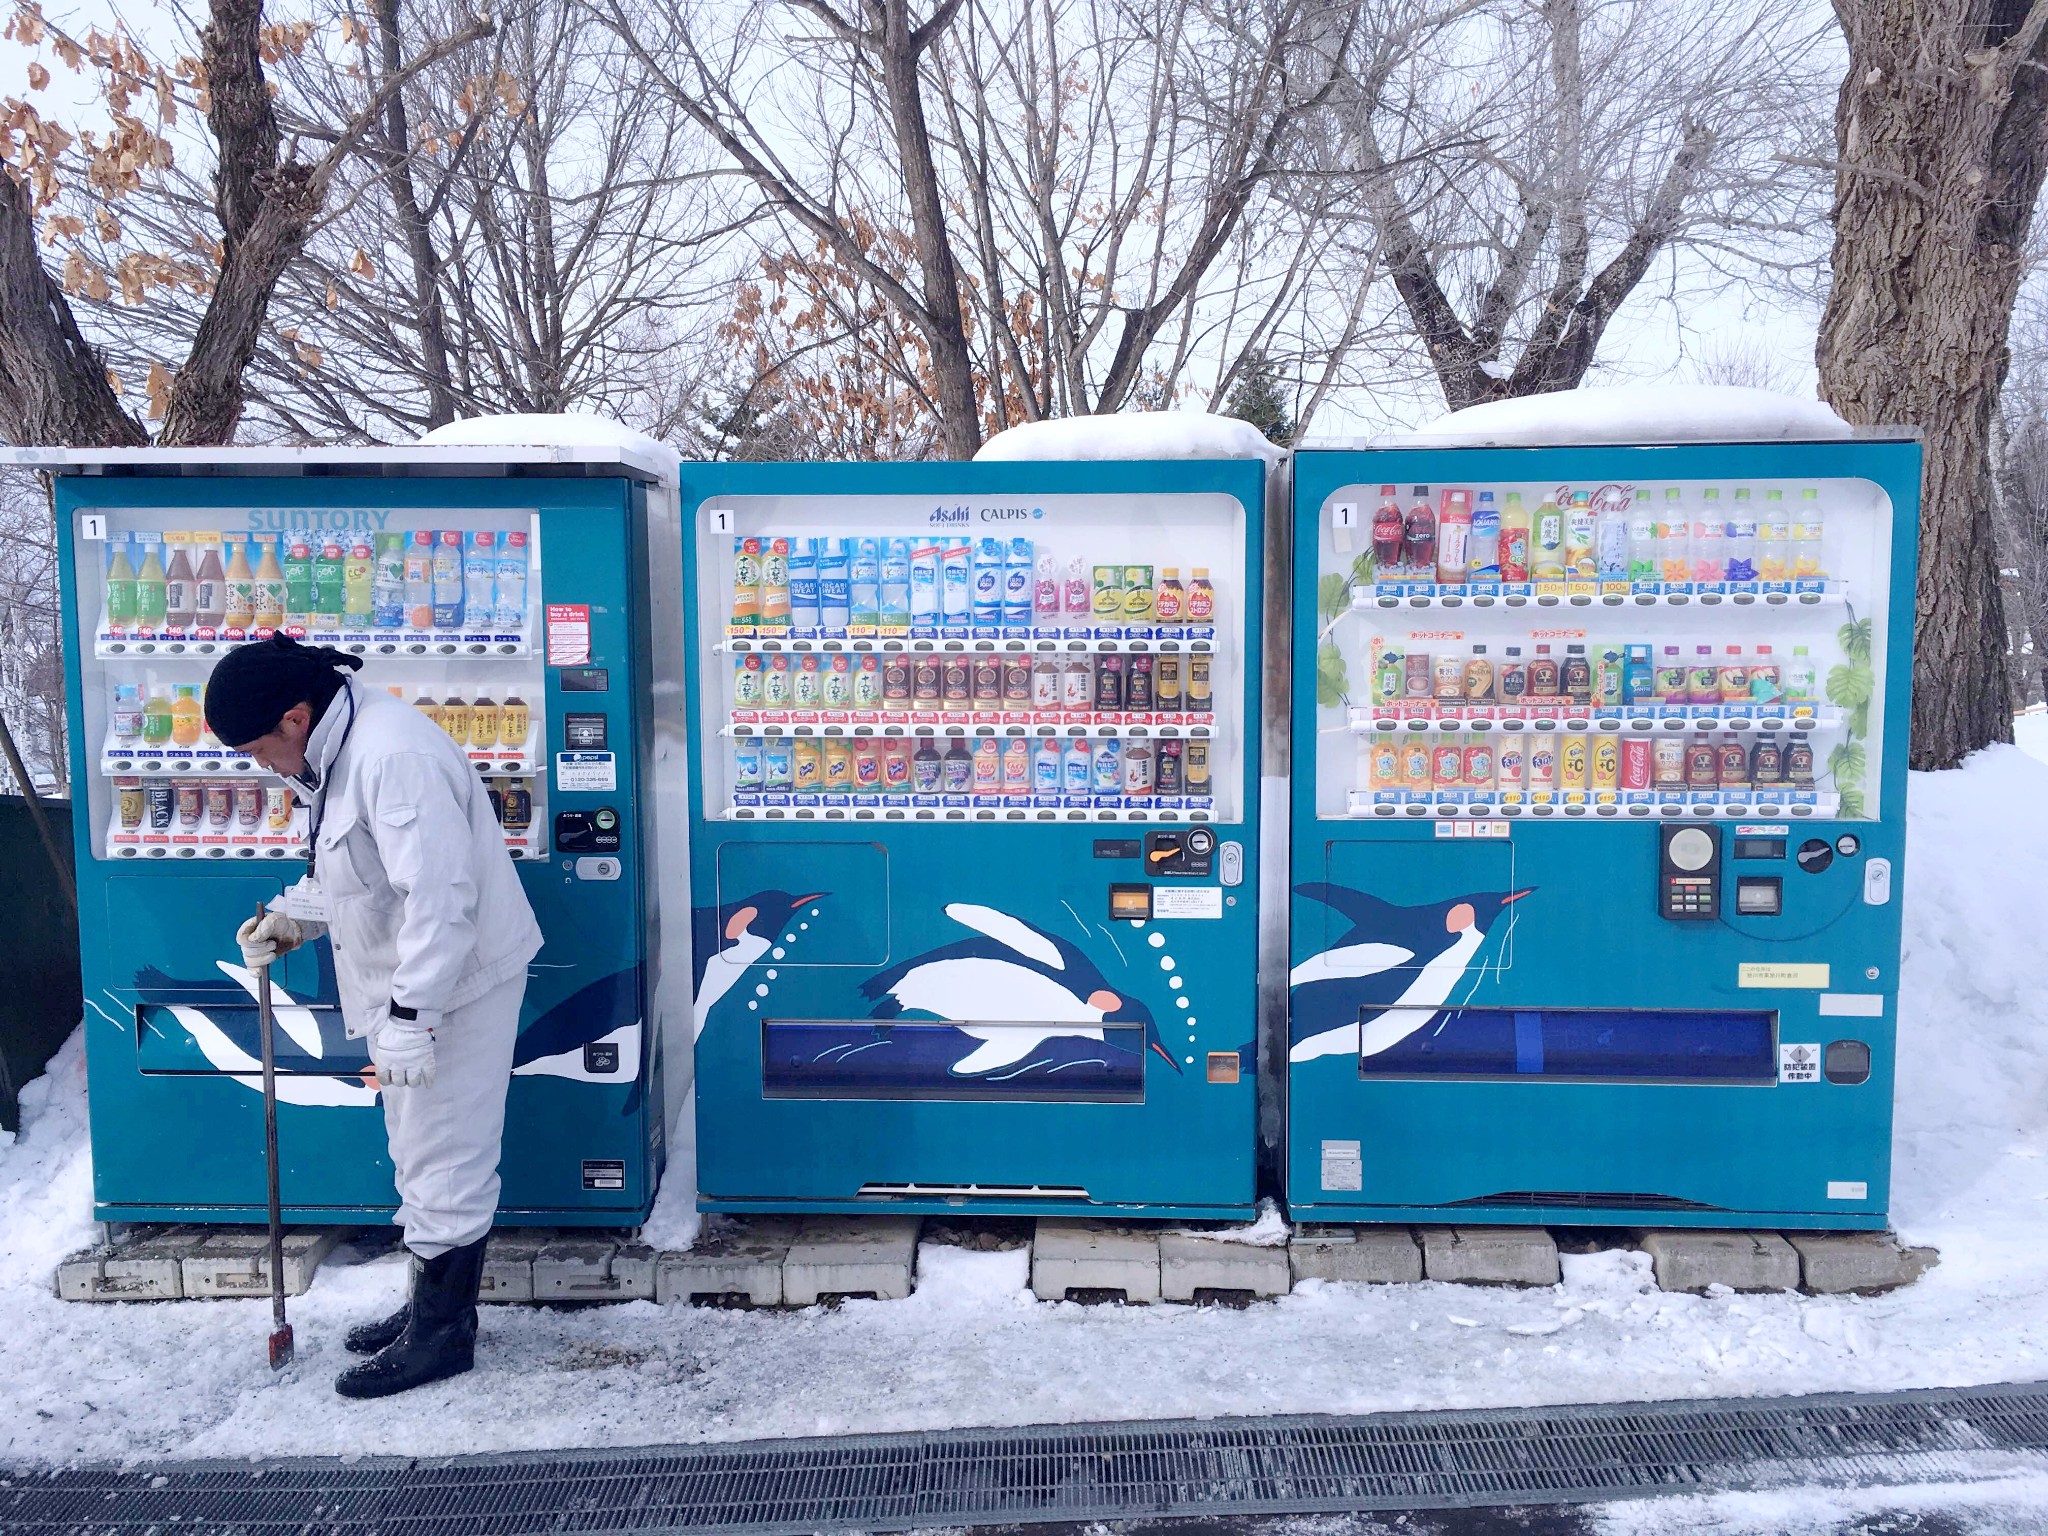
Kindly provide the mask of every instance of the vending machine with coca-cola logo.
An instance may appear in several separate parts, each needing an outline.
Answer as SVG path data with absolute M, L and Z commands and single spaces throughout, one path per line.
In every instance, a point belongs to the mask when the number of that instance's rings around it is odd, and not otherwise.
M 66 683 L 96 1218 L 124 1222 L 262 1222 L 267 1214 L 256 975 L 243 965 L 236 928 L 306 873 L 312 788 L 290 783 L 212 733 L 202 707 L 212 667 L 237 648 L 279 633 L 359 659 L 355 688 L 421 711 L 459 744 L 494 812 L 545 940 L 530 970 L 512 1069 L 500 1220 L 511 1225 L 634 1225 L 650 1211 L 674 1115 L 687 1097 L 688 925 L 659 925 L 661 903 L 687 909 L 680 690 L 655 669 L 680 643 L 676 585 L 636 579 L 680 557 L 672 456 L 633 445 L 550 444 L 545 420 L 500 446 L 16 450 L 10 457 L 52 474 L 64 609 Z M 271 966 L 283 1207 L 289 1222 L 340 1224 L 386 1220 L 397 1205 L 379 1085 L 340 1014 L 331 946 L 323 937 Z M 350 832 L 326 817 L 323 843 Z
M 1144 461 L 685 466 L 683 491 L 695 793 L 693 839 L 700 1204 L 707 1210 L 1241 1217 L 1253 1208 L 1263 462 Z
M 1391 447 L 1298 453 L 1295 463 L 1295 703 L 1285 1184 L 1294 1215 L 1311 1220 L 1882 1228 L 1887 1211 L 1920 447 L 1902 437 L 1812 441 Z

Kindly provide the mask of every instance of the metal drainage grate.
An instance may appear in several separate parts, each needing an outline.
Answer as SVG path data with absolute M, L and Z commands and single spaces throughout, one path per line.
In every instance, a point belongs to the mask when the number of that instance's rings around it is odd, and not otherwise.
M 2048 1465 L 2048 1383 L 1875 1395 L 1458 1412 L 1032 1427 L 590 1452 L 549 1452 L 461 1458 L 192 1463 L 0 1473 L 0 1530 L 106 1536 L 146 1532 L 292 1532 L 302 1536 L 479 1536 L 484 1533 L 883 1530 L 949 1525 L 1358 1511 L 1569 1502 L 1797 1484 L 1873 1486 L 1978 1477 Z

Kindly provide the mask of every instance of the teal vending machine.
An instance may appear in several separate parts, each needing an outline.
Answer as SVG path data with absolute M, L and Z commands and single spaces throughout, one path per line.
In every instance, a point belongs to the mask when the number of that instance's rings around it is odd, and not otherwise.
M 695 1003 L 700 1204 L 713 1211 L 865 1211 L 1231 1217 L 1253 1210 L 1262 463 L 1174 462 L 685 466 L 684 486 L 694 787 Z
M 362 686 L 387 689 L 440 722 L 486 781 L 546 940 L 530 971 L 506 1122 L 501 1222 L 627 1225 L 645 1217 L 666 1155 L 669 1120 L 687 1094 L 687 933 L 661 924 L 660 886 L 675 911 L 687 911 L 680 693 L 658 670 L 680 643 L 680 593 L 637 579 L 680 559 L 672 464 L 616 449 L 414 447 L 359 449 L 26 450 L 15 457 L 53 474 L 65 609 L 70 739 L 96 1218 L 108 1221 L 262 1222 L 266 1197 L 255 980 L 240 964 L 236 925 L 299 878 L 306 828 L 283 783 L 210 736 L 200 708 L 210 667 L 234 646 L 278 630 L 363 656 Z M 282 1197 L 292 1222 L 382 1221 L 396 1205 L 379 1096 L 362 1042 L 345 1037 L 324 938 L 275 966 Z
M 1865 437 L 1836 441 L 1307 451 L 1296 456 L 1295 694 L 1285 1186 L 1296 1218 L 1323 1221 L 1882 1228 L 1889 1190 L 1920 448 L 1909 439 Z

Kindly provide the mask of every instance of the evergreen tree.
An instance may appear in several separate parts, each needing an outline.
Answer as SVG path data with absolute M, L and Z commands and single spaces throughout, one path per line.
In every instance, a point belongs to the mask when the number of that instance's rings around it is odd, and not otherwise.
M 1223 413 L 1252 423 L 1270 441 L 1283 448 L 1291 445 L 1297 427 L 1289 412 L 1290 402 L 1277 371 L 1263 354 L 1257 354 L 1247 361 L 1226 401 Z

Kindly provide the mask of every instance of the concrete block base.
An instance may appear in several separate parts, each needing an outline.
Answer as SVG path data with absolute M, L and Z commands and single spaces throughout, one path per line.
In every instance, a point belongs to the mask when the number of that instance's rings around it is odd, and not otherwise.
M 1717 1284 L 1739 1292 L 1772 1292 L 1796 1289 L 1799 1282 L 1799 1256 L 1788 1243 L 1775 1233 L 1692 1229 L 1649 1231 L 1642 1240 L 1642 1249 L 1650 1255 L 1657 1284 L 1665 1291 L 1697 1293 Z
M 1166 1300 L 1188 1302 L 1228 1298 L 1269 1298 L 1284 1295 L 1291 1289 L 1292 1278 L 1285 1246 L 1264 1247 L 1220 1240 L 1200 1234 L 1168 1232 L 1159 1236 L 1160 1295 Z
M 802 1225 L 797 1218 L 763 1217 L 746 1219 L 731 1229 L 701 1236 L 693 1250 L 658 1254 L 655 1279 L 655 1297 L 658 1302 L 767 1307 L 783 1305 L 783 1265 Z
M 1502 1227 L 1431 1227 L 1421 1229 L 1427 1279 L 1454 1283 L 1529 1286 L 1549 1286 L 1559 1283 L 1561 1273 L 1556 1245 L 1548 1231 L 1540 1228 Z
M 1067 1221 L 1039 1220 L 1032 1243 L 1031 1282 L 1034 1294 L 1043 1300 L 1110 1299 L 1120 1295 L 1127 1303 L 1140 1304 L 1160 1301 L 1162 1293 L 1161 1249 L 1158 1235 L 1154 1231 Z
M 1893 1233 L 1845 1232 L 1841 1233 L 1788 1233 L 1785 1238 L 1797 1253 L 1805 1289 L 1816 1294 L 1877 1293 L 1908 1285 L 1939 1262 L 1939 1252 L 1930 1248 L 1905 1248 Z
M 268 1233 L 262 1230 L 246 1229 L 215 1232 L 183 1260 L 184 1295 L 189 1298 L 267 1296 L 271 1289 Z M 304 1295 L 318 1267 L 339 1242 L 343 1228 L 311 1228 L 285 1232 L 282 1243 L 285 1290 L 288 1295 Z
M 533 1298 L 537 1301 L 619 1301 L 654 1298 L 654 1251 L 639 1244 L 623 1247 L 613 1239 L 558 1237 L 541 1248 L 532 1261 Z M 618 1262 L 622 1253 L 629 1255 L 624 1263 Z
M 479 1299 L 487 1303 L 525 1303 L 535 1301 L 533 1262 L 556 1235 L 550 1230 L 508 1229 L 492 1232 L 487 1240 Z
M 920 1217 L 878 1216 L 861 1218 L 817 1217 L 804 1219 L 790 1246 L 782 1266 L 783 1303 L 792 1306 L 808 1306 L 831 1297 L 864 1297 L 880 1300 L 904 1299 L 911 1293 Z
M 66 1300 L 119 1301 L 180 1299 L 184 1296 L 182 1262 L 201 1247 L 209 1234 L 205 1228 L 173 1227 L 144 1234 L 132 1241 L 85 1250 L 60 1262 L 57 1279 L 57 1295 Z
M 1292 1278 L 1297 1282 L 1307 1278 L 1355 1283 L 1413 1283 L 1423 1279 L 1423 1254 L 1412 1230 L 1406 1227 L 1317 1225 L 1296 1228 L 1288 1249 Z

